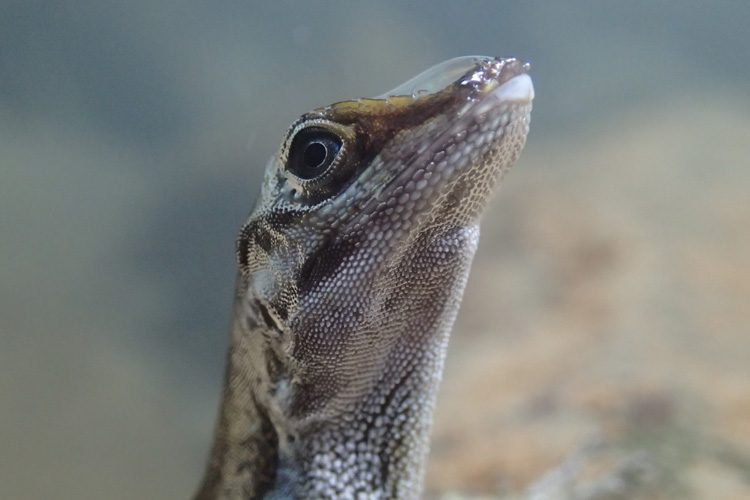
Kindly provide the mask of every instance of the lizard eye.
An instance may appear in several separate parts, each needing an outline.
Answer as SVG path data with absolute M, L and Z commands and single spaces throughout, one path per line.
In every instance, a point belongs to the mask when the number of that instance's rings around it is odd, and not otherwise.
M 335 134 L 320 127 L 309 127 L 298 132 L 292 141 L 289 151 L 288 170 L 301 179 L 307 180 L 315 178 L 326 172 L 335 161 L 342 146 L 342 140 Z

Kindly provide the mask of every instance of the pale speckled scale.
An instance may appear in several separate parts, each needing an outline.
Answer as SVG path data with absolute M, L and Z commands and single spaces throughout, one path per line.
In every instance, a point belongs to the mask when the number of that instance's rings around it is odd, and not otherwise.
M 209 464 L 196 499 L 417 499 L 421 493 L 432 415 L 450 331 L 457 313 L 479 237 L 479 218 L 502 174 L 512 166 L 523 148 L 528 131 L 533 89 L 526 66 L 513 59 L 469 57 L 445 62 L 379 98 L 341 102 L 303 115 L 290 129 L 277 155 L 269 163 L 258 204 L 238 238 L 239 275 L 223 399 Z

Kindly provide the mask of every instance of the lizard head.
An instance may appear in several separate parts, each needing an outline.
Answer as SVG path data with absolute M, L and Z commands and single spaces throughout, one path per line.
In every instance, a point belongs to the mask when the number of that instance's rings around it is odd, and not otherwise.
M 522 150 L 528 131 L 533 89 L 526 65 L 512 59 L 469 57 L 445 62 L 380 97 L 341 102 L 304 114 L 290 127 L 277 154 L 270 160 L 257 206 L 240 233 L 237 246 L 240 269 L 238 307 L 259 308 L 271 334 L 262 337 L 268 352 L 273 352 L 273 392 L 281 411 L 298 434 L 323 422 L 360 418 L 374 419 L 403 405 L 407 394 L 428 394 L 421 403 L 428 413 L 441 371 L 445 346 L 460 300 L 478 239 L 478 220 L 503 173 L 511 167 Z

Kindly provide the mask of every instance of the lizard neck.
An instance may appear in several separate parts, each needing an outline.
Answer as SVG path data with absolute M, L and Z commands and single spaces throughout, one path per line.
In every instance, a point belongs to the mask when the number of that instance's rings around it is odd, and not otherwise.
M 474 227 L 454 233 L 449 242 L 439 247 L 444 255 L 451 244 L 457 257 L 456 265 L 439 269 L 407 263 L 415 284 L 403 291 L 407 295 L 401 299 L 422 314 L 403 318 L 394 312 L 386 330 L 373 333 L 379 338 L 393 339 L 377 366 L 355 367 L 355 373 L 378 373 L 369 381 L 358 380 L 352 374 L 352 383 L 337 387 L 337 396 L 317 411 L 299 410 L 298 400 L 323 390 L 316 380 L 307 379 L 304 372 L 293 372 L 285 360 L 284 341 L 268 342 L 269 338 L 283 334 L 271 328 L 273 321 L 254 300 L 241 299 L 242 303 L 256 307 L 239 307 L 236 312 L 221 411 L 209 466 L 197 500 L 262 499 L 328 499 L 353 498 L 415 500 L 421 494 L 434 405 L 442 372 L 450 332 L 457 313 L 478 239 L 478 229 Z M 441 286 L 424 287 L 429 275 Z M 331 366 L 335 373 L 341 367 Z
M 286 499 L 347 498 L 348 491 L 366 494 L 365 498 L 396 499 L 416 499 L 421 492 L 433 410 L 448 339 L 448 329 L 435 336 L 423 350 L 393 362 L 409 366 L 402 377 L 380 380 L 374 392 L 358 404 L 355 411 L 330 421 L 306 422 L 290 433 L 288 421 L 281 422 L 269 406 L 262 373 L 247 373 L 247 337 L 236 338 L 231 347 L 220 414 L 208 467 L 201 487 L 194 500 L 205 500 L 261 498 L 268 500 Z
M 270 385 L 267 370 L 263 370 L 258 355 L 252 355 L 257 347 L 257 335 L 250 335 L 236 322 L 233 326 L 225 371 L 223 394 L 209 460 L 203 480 L 193 500 L 219 500 L 260 498 L 273 486 L 278 466 L 278 433 L 264 394 L 268 394 Z

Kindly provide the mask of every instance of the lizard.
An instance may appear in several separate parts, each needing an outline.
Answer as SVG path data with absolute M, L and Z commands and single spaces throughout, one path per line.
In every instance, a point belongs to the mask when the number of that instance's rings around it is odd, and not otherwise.
M 460 304 L 479 237 L 479 219 L 503 174 L 515 163 L 526 141 L 534 92 L 528 65 L 514 59 L 469 56 L 446 61 L 378 98 L 343 101 L 304 114 L 290 126 L 277 154 L 269 160 L 256 207 L 239 233 L 236 248 L 239 267 L 222 400 L 207 468 L 194 500 L 277 499 L 416 499 L 421 495 L 434 406 L 449 337 Z

